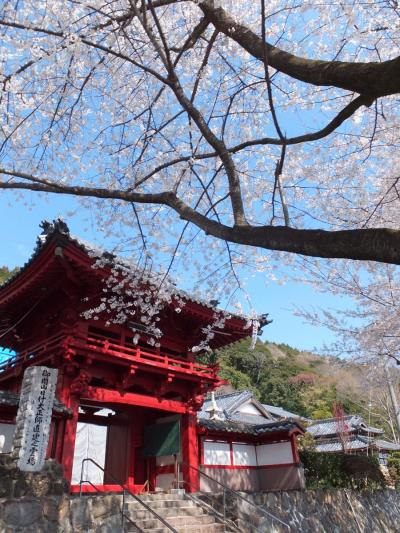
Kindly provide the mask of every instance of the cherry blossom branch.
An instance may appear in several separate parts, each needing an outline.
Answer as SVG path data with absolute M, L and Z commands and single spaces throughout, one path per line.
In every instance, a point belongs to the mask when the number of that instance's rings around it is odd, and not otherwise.
M 40 179 L 26 174 L 0 168 L 0 174 L 23 178 L 28 182 L 0 182 L 0 189 L 28 190 L 51 193 L 107 199 L 111 199 L 144 204 L 157 204 L 169 207 L 177 213 L 182 220 L 189 221 L 201 229 L 208 235 L 238 244 L 253 246 L 271 250 L 276 250 L 316 257 L 331 258 L 345 258 L 357 260 L 369 260 L 387 263 L 400 264 L 400 231 L 387 228 L 373 228 L 330 231 L 318 229 L 299 229 L 282 226 L 237 226 L 231 227 L 214 220 L 208 218 L 188 205 L 172 191 L 166 191 L 158 193 L 139 193 L 126 190 L 97 188 L 59 184 Z
M 400 92 L 400 55 L 394 59 L 381 62 L 356 63 L 354 62 L 326 61 L 303 58 L 284 51 L 268 43 L 264 43 L 260 37 L 247 27 L 236 20 L 222 7 L 215 8 L 213 0 L 203 0 L 199 5 L 207 19 L 221 32 L 235 41 L 251 55 L 263 62 L 264 54 L 264 46 L 268 51 L 269 65 L 278 71 L 300 81 L 318 86 L 332 86 L 376 98 Z

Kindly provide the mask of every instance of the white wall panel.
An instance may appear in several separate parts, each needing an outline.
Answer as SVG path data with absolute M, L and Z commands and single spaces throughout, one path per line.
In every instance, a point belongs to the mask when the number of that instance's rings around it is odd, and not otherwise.
M 5 424 L 1 423 L 0 426 L 0 436 L 4 436 L 4 443 L 2 451 L 1 449 L 0 451 L 3 453 L 7 453 L 11 452 L 12 449 L 15 426 L 14 424 Z
M 284 464 L 290 464 L 294 462 L 291 444 L 291 441 L 278 443 L 262 445 L 256 447 L 258 465 L 261 466 L 265 465 Z
M 233 444 L 233 464 L 236 466 L 257 466 L 257 460 L 255 447 L 254 445 L 240 444 Z
M 81 473 L 82 460 L 86 458 L 90 458 L 97 462 L 100 466 L 104 468 L 105 462 L 106 445 L 107 437 L 107 427 L 92 424 L 78 423 L 76 436 L 72 477 L 72 484 L 79 484 Z M 84 463 L 84 478 L 94 484 L 103 484 L 104 475 L 102 471 L 91 462 Z
M 204 465 L 231 465 L 230 448 L 229 443 L 218 442 L 214 442 L 204 441 Z

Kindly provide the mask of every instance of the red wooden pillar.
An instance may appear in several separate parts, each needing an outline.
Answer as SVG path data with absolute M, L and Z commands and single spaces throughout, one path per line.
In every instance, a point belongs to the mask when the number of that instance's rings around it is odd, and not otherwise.
M 183 479 L 185 483 L 184 486 L 187 492 L 198 492 L 200 487 L 199 478 L 199 472 L 194 469 L 199 469 L 199 455 L 197 431 L 197 418 L 195 414 L 184 414 L 182 417 L 182 462 L 183 460 L 182 469 Z
M 64 469 L 64 478 L 71 484 L 76 435 L 79 412 L 80 394 L 80 387 L 76 387 L 77 379 L 71 369 L 64 367 L 59 374 L 59 381 L 58 385 L 60 400 L 65 406 L 69 408 L 72 413 L 72 417 L 66 419 L 59 429 L 58 438 L 58 449 L 56 453 Z
M 79 403 L 79 396 L 75 394 L 70 396 L 69 407 L 73 413 L 72 418 L 67 419 L 64 426 L 64 434 L 61 458 L 61 463 L 64 469 L 64 478 L 70 483 L 71 483 L 75 443 L 78 419 Z
M 149 482 L 150 491 L 154 491 L 156 490 L 157 482 L 157 468 L 156 461 L 157 461 L 156 457 L 146 457 L 145 459 L 146 463 L 146 467 L 147 471 L 146 475 Z
M 293 457 L 293 461 L 295 464 L 299 464 L 301 462 L 298 450 L 298 446 L 297 441 L 296 434 L 292 434 L 290 437 L 291 444 Z
M 50 456 L 62 465 L 62 453 L 64 437 L 64 434 L 66 419 L 60 419 L 56 421 L 54 434 L 53 445 L 54 454 Z
M 135 478 L 135 460 L 136 456 L 135 449 L 135 433 L 134 420 L 132 416 L 129 423 L 128 436 L 128 457 L 127 474 L 127 478 L 126 483 L 129 489 L 132 491 L 134 490 Z

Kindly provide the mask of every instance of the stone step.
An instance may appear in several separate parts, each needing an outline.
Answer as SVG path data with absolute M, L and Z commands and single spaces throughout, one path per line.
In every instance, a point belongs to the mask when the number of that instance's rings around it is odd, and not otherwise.
M 158 492 L 154 493 L 144 493 L 139 495 L 140 498 L 144 501 L 170 500 L 181 500 L 185 499 L 185 494 L 183 493 Z
M 141 500 L 145 503 L 150 507 L 156 510 L 161 509 L 184 507 L 194 507 L 195 503 L 191 500 L 176 500 L 171 499 L 167 500 L 157 500 L 153 501 L 147 500 Z M 136 501 L 132 499 L 133 500 L 126 500 L 125 504 L 130 510 L 139 509 L 143 509 L 143 505 Z
M 201 533 L 215 533 L 224 532 L 224 526 L 223 524 L 213 523 L 215 524 L 206 525 L 201 527 Z M 178 533 L 192 533 L 196 532 L 199 533 L 199 529 L 198 526 L 187 526 L 180 529 Z
M 222 524 L 217 523 L 214 516 L 203 509 L 203 507 L 192 500 L 187 498 L 183 492 L 173 492 L 171 493 L 163 493 L 141 494 L 140 499 L 163 518 L 180 533 L 221 533 L 230 530 Z M 132 498 L 127 498 L 125 505 L 125 511 L 128 517 L 137 525 L 137 529 L 127 521 L 125 531 L 133 532 L 139 530 L 145 533 L 171 533 L 171 530 L 165 526 L 139 503 Z
M 205 514 L 202 508 L 192 505 L 187 506 L 173 507 L 168 507 L 155 510 L 153 506 L 150 507 L 163 517 L 175 516 L 179 516 L 183 515 L 188 516 L 199 516 Z M 125 513 L 133 520 L 139 520 L 155 518 L 153 514 L 145 509 L 136 507 L 132 508 L 133 507 L 129 504 L 125 506 Z
M 215 524 L 215 520 L 213 516 L 209 515 L 191 516 L 183 515 L 178 516 L 170 516 L 165 519 L 171 525 L 180 531 L 184 526 L 197 526 L 198 529 L 201 525 L 201 530 L 203 525 L 211 525 Z M 141 529 L 145 531 L 151 531 L 163 525 L 157 518 L 152 518 L 153 519 L 134 520 L 135 524 Z
M 201 533 L 223 533 L 225 530 L 223 524 L 214 523 L 214 524 L 205 525 L 201 526 Z M 188 526 L 182 526 L 176 529 L 181 533 L 199 533 L 199 525 L 192 525 Z M 159 528 L 142 529 L 145 533 L 171 533 L 171 530 L 165 527 Z M 137 532 L 133 526 L 130 527 L 128 526 L 125 531 L 128 532 Z M 226 529 L 227 533 L 230 530 Z

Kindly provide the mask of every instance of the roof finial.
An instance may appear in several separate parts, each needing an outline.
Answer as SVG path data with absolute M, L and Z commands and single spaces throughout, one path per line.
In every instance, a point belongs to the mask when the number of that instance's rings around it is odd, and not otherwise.
M 207 408 L 204 410 L 209 413 L 211 421 L 212 420 L 223 420 L 223 417 L 221 416 L 222 410 L 217 404 L 216 400 L 215 399 L 215 393 L 211 391 L 211 405 Z
M 61 233 L 62 234 L 67 235 L 70 233 L 69 229 L 67 225 L 61 218 L 53 219 L 53 223 L 46 220 L 43 220 L 39 225 L 39 227 L 43 230 L 41 235 L 45 235 L 46 236 L 52 233 L 57 232 Z

